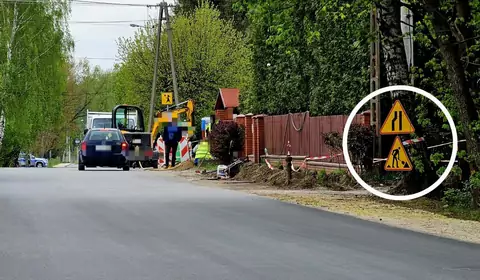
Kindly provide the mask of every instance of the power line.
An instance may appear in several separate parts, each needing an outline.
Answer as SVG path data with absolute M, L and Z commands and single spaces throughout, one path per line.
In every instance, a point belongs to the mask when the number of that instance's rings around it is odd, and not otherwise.
M 139 22 L 144 22 L 149 20 L 113 20 L 111 21 L 68 21 L 68 23 L 83 24 L 88 24 L 105 23 L 122 23 Z
M 127 3 L 109 2 L 98 1 L 86 0 L 70 0 L 71 2 L 88 4 L 101 5 L 105 5 L 124 6 L 143 7 L 152 7 L 157 6 L 159 5 L 145 4 L 140 4 L 136 3 L 136 4 L 131 3 Z
M 138 23 L 142 23 L 146 24 L 150 20 L 120 20 L 116 21 L 67 21 L 68 25 L 76 25 L 80 24 L 80 25 L 84 24 L 97 26 L 101 25 L 102 26 L 118 26 L 125 27 L 129 25 L 127 24 L 131 24 L 136 22 Z
M 69 0 L 72 4 L 87 5 L 97 5 L 114 6 L 137 7 L 146 7 L 150 8 L 153 7 L 157 7 L 160 5 L 156 4 L 151 4 L 141 3 L 143 4 L 135 3 L 130 3 L 108 2 L 101 1 L 85 0 Z M 0 0 L 0 3 L 8 3 L 31 4 L 46 3 L 57 4 L 62 4 L 62 3 L 54 1 L 54 0 L 51 1 L 47 0 L 43 1 L 39 0 L 38 1 L 30 0 Z M 173 7 L 176 5 L 166 5 L 169 7 Z
M 110 57 L 74 57 L 77 59 L 81 59 L 98 60 L 112 60 L 119 61 L 122 59 Z
M 99 25 L 103 25 L 124 26 L 128 26 L 128 24 L 135 23 L 145 23 L 152 22 L 152 20 L 150 19 L 144 19 L 142 20 L 117 20 L 107 21 L 109 20 L 103 21 L 102 20 L 96 21 L 65 21 L 68 25 L 73 24 L 80 24 Z M 51 24 L 55 23 L 50 21 L 36 20 L 24 20 L 18 25 L 22 25 L 28 23 L 41 23 Z
M 81 0 L 70 0 L 68 1 L 74 4 L 87 5 L 97 5 L 116 6 L 137 7 L 155 7 L 159 5 L 151 4 L 127 3 L 111 2 L 98 1 L 82 0 Z M 42 3 L 48 4 L 46 3 L 55 4 L 62 4 L 60 3 L 61 2 L 45 0 L 47 1 L 21 0 L 0 0 L 0 3 L 8 3 L 29 4 L 38 4 L 44 2 Z

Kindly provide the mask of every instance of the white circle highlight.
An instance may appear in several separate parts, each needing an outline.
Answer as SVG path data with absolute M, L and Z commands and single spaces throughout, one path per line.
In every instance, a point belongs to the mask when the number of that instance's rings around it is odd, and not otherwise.
M 350 114 L 345 125 L 342 142 L 343 153 L 348 168 L 355 179 L 361 186 L 371 193 L 377 196 L 388 200 L 405 201 L 416 199 L 421 197 L 431 192 L 439 186 L 447 177 L 453 168 L 458 150 L 458 137 L 454 121 L 446 107 L 433 95 L 421 89 L 415 87 L 403 85 L 398 85 L 396 86 L 390 86 L 379 89 L 371 93 L 361 100 L 356 106 Z M 348 133 L 351 125 L 358 111 L 368 102 L 373 98 L 379 95 L 391 91 L 411 91 L 424 96 L 432 101 L 440 108 L 447 118 L 452 134 L 452 146 L 453 144 L 452 153 L 449 162 L 445 171 L 436 182 L 426 189 L 414 194 L 399 196 L 392 195 L 381 192 L 368 185 L 357 173 L 351 161 L 348 151 Z

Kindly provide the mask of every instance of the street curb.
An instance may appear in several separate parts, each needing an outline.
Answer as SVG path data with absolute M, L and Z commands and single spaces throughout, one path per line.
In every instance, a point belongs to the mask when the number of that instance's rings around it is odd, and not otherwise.
M 63 163 L 53 166 L 53 168 L 64 168 L 72 164 L 70 163 Z

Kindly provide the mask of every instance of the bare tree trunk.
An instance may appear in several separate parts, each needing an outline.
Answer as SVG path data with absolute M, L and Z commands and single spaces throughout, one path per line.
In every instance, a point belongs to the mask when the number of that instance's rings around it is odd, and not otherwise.
M 5 114 L 3 108 L 0 112 L 0 149 L 3 141 L 5 128 Z
M 388 85 L 409 85 L 409 70 L 402 29 L 401 16 L 401 10 L 403 3 L 399 0 L 380 0 L 375 2 L 380 12 L 379 27 L 381 35 L 382 52 L 385 66 Z M 423 174 L 416 170 L 406 173 L 399 185 L 392 191 L 395 193 L 415 193 L 426 188 L 435 181 L 435 173 L 428 158 L 429 158 L 428 152 L 425 145 L 418 145 L 416 148 L 420 150 L 420 154 L 424 167 Z M 393 92 L 391 98 L 400 99 L 407 112 L 412 114 L 417 105 L 415 101 L 415 94 L 408 92 Z M 390 152 L 390 146 L 393 142 L 395 136 L 382 136 L 382 140 L 386 155 Z M 386 116 L 392 105 L 391 100 L 382 97 L 382 112 L 382 116 Z M 418 126 L 418 121 L 414 118 L 410 118 L 414 126 Z
M 386 70 L 387 80 L 389 85 L 405 85 L 409 83 L 408 74 L 408 66 L 405 51 L 402 31 L 401 28 L 401 2 L 398 0 L 382 0 L 376 3 L 380 12 L 379 27 L 381 34 L 382 42 L 382 53 L 384 58 L 384 62 Z

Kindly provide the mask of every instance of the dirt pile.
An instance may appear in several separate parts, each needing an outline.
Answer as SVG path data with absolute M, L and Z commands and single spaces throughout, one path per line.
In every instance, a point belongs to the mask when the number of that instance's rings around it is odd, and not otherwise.
M 188 170 L 194 167 L 194 163 L 191 161 L 187 161 L 183 162 L 170 169 L 170 170 L 175 171 L 183 171 Z
M 358 185 L 354 178 L 347 173 L 347 172 L 342 170 L 338 170 L 330 173 L 322 172 L 317 173 L 317 184 L 323 187 L 337 191 L 345 191 L 354 189 L 358 188 Z
M 265 165 L 260 165 L 252 163 L 246 163 L 241 168 L 239 173 L 235 176 L 235 180 L 249 181 L 253 182 L 277 187 L 283 189 L 307 189 L 322 188 L 322 187 L 340 191 L 349 190 L 357 188 L 356 181 L 343 170 L 327 173 L 323 171 L 318 172 L 316 171 L 303 170 L 299 172 L 292 172 L 292 179 L 289 185 L 286 184 L 287 180 L 287 174 L 286 170 L 282 170 L 276 169 L 272 170 Z

